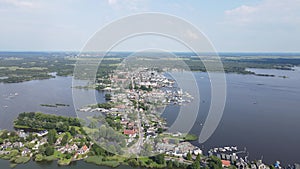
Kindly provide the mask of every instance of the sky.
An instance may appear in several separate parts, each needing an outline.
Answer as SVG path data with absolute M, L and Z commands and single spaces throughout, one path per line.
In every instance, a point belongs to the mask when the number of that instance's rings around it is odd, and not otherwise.
M 95 33 L 106 25 L 120 18 L 134 14 L 146 12 L 159 12 L 172 15 L 177 16 L 193 24 L 207 37 L 218 52 L 300 52 L 300 0 L 207 0 L 106 0 L 0 0 L 0 51 L 80 51 L 86 43 Z M 114 50 L 119 51 L 128 51 L 139 50 L 149 48 L 162 48 L 167 50 L 180 51 L 184 51 L 188 50 L 182 45 L 177 43 L 170 39 L 154 36 L 144 36 L 130 39 L 115 47 Z

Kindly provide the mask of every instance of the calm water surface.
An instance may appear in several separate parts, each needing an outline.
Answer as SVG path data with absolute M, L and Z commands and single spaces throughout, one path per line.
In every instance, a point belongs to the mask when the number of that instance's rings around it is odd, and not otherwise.
M 216 131 L 208 141 L 201 145 L 197 142 L 193 142 L 206 151 L 213 147 L 220 146 L 228 146 L 235 145 L 242 149 L 246 146 L 250 159 L 262 159 L 271 165 L 276 160 L 280 160 L 284 164 L 300 163 L 300 159 L 298 153 L 300 150 L 300 110 L 300 69 L 297 67 L 295 71 L 251 69 L 258 73 L 272 74 L 276 77 L 264 77 L 249 75 L 227 74 L 227 97 L 225 109 L 222 119 Z M 200 93 L 201 98 L 197 121 L 191 131 L 193 133 L 199 135 L 209 109 L 210 101 L 210 83 L 207 74 L 203 73 L 195 73 Z M 167 118 L 170 125 L 176 118 L 176 112 L 178 112 L 178 108 L 174 107 L 168 107 L 163 116 Z M 286 76 L 289 78 L 283 78 L 279 76 Z M 187 83 L 190 79 L 186 79 Z
M 84 169 L 82 168 L 90 169 L 111 169 L 111 168 L 103 166 L 93 165 L 95 164 L 86 163 L 82 161 L 78 161 L 73 163 L 69 166 L 58 166 L 56 162 L 44 163 L 38 163 L 31 161 L 29 163 L 17 165 L 14 169 L 56 169 L 54 168 L 61 169 Z M 0 159 L 0 163 L 1 169 L 11 169 L 9 161 Z M 114 169 L 132 169 L 132 167 L 126 166 L 120 166 L 116 168 Z M 135 168 L 138 169 L 142 169 L 140 168 Z

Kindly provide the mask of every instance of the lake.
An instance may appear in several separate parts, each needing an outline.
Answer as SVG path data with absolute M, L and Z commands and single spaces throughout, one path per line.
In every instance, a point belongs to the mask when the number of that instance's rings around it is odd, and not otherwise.
M 197 141 L 193 143 L 206 151 L 213 147 L 228 146 L 235 145 L 242 149 L 246 146 L 250 159 L 261 159 L 270 164 L 275 162 L 275 160 L 279 160 L 284 164 L 300 163 L 298 153 L 300 150 L 300 135 L 299 131 L 300 127 L 300 115 L 299 111 L 300 107 L 300 69 L 297 67 L 295 71 L 251 69 L 256 72 L 274 74 L 276 77 L 266 77 L 250 75 L 226 74 L 227 82 L 227 97 L 225 109 L 221 122 L 215 132 L 205 143 L 200 145 Z M 38 111 L 60 115 L 71 116 L 76 116 L 75 109 L 73 105 L 72 92 L 71 86 L 72 82 L 72 77 L 57 77 L 52 79 L 42 80 L 11 84 L 0 84 L 0 128 L 5 129 L 12 129 L 12 123 L 19 113 L 30 111 Z M 200 105 L 197 119 L 190 133 L 199 134 L 209 109 L 210 101 L 210 82 L 206 73 L 196 72 L 194 73 L 198 85 L 201 98 L 200 103 L 191 103 Z M 104 102 L 104 93 L 92 90 L 76 89 L 76 90 L 87 104 L 90 102 L 89 94 L 96 92 L 96 97 L 99 102 Z M 167 119 L 169 126 L 176 119 L 179 107 L 178 105 L 172 105 L 167 107 L 163 115 Z M 63 107 L 53 108 L 40 106 L 40 104 L 54 104 L 61 103 L 71 105 L 68 107 Z M 34 164 L 31 162 L 21 167 L 36 168 L 42 167 L 38 164 Z M 77 162 L 77 165 L 65 168 L 78 168 L 82 165 L 86 166 L 85 162 Z M 49 165 L 49 168 L 55 168 L 56 163 Z M 176 73 L 180 75 L 184 77 L 184 73 Z M 188 84 L 190 79 L 185 79 Z M 283 78 L 280 76 L 286 76 L 289 78 Z M 1 160 L 0 165 L 5 162 Z

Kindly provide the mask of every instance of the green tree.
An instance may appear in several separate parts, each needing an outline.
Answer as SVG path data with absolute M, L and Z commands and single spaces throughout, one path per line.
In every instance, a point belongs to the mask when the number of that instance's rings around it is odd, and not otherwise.
M 159 134 L 163 133 L 163 129 L 162 128 L 158 128 L 157 131 L 158 135 Z
M 196 161 L 193 163 L 192 164 L 190 167 L 190 169 L 200 169 L 200 165 L 199 161 Z
M 31 141 L 35 138 L 34 137 L 32 133 L 29 133 L 29 134 L 26 140 Z
M 43 155 L 45 154 L 45 149 L 44 145 L 42 145 L 38 147 L 38 152 Z
M 112 98 L 111 94 L 107 94 L 109 93 L 105 94 L 105 100 L 107 100 L 107 101 L 111 100 L 111 96 Z
M 38 161 L 39 162 L 43 160 L 43 155 L 39 154 L 38 153 L 35 157 L 35 161 Z
M 61 141 L 61 145 L 66 145 L 68 143 L 69 137 L 67 134 L 65 134 L 62 139 Z
M 54 147 L 50 146 L 47 146 L 45 150 L 45 155 L 50 156 L 54 154 Z
M 209 168 L 216 169 L 221 169 L 222 167 L 222 163 L 220 159 L 215 156 L 211 156 L 209 160 L 208 159 L 209 165 L 208 163 Z
M 186 158 L 186 159 L 191 161 L 192 160 L 192 156 L 190 152 L 188 152 Z
M 172 169 L 173 167 L 173 163 L 170 159 L 168 162 L 167 160 L 167 168 Z
M 67 152 L 66 157 L 67 159 L 71 159 L 72 158 L 72 154 L 68 153 Z
M 128 164 L 133 167 L 137 167 L 139 164 L 137 160 L 133 158 L 131 159 L 129 159 Z
M 70 129 L 70 133 L 73 137 L 74 136 L 76 135 L 76 131 L 75 127 L 72 126 Z
M 9 138 L 8 137 L 8 133 L 10 133 L 6 130 L 3 130 L 1 135 L 0 138 L 5 139 Z
M 199 153 L 196 158 L 197 159 L 195 160 L 200 162 L 201 160 L 201 155 Z
M 48 136 L 48 142 L 51 146 L 52 145 L 56 142 L 57 137 L 57 133 L 55 129 L 51 129 L 50 131 L 49 129 Z
M 159 155 L 154 156 L 154 161 L 158 164 L 164 164 L 165 162 L 165 158 L 163 154 L 159 154 Z
M 178 160 L 174 160 L 173 162 L 173 166 L 175 166 L 177 168 L 181 167 L 180 166 L 180 164 Z

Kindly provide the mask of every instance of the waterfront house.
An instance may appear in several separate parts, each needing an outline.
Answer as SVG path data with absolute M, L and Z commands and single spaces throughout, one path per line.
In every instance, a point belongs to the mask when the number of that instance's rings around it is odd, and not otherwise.
M 42 131 L 38 133 L 37 132 L 37 136 L 42 137 L 48 134 L 48 132 L 49 131 L 45 130 L 43 131 Z
M 258 160 L 256 163 L 256 165 L 257 169 L 268 169 L 269 167 L 265 165 L 262 161 L 263 160 Z
M 222 167 L 229 167 L 230 165 L 230 161 L 226 160 L 221 160 L 222 164 Z
M 27 136 L 27 134 L 23 131 L 25 130 L 20 130 L 16 132 L 18 133 L 17 134 L 20 138 L 24 138 L 24 140 Z
M 236 165 L 237 169 L 244 169 L 248 168 L 248 165 L 241 157 L 238 161 L 237 159 Z
M 21 153 L 22 156 L 26 156 L 30 153 L 32 152 L 27 148 L 25 148 Z
M 157 143 L 156 147 L 156 151 L 160 153 L 168 152 L 172 151 L 173 152 L 176 145 L 172 144 L 164 143 Z
M 86 154 L 89 150 L 89 149 L 85 144 L 84 146 L 80 148 L 77 152 L 79 154 Z
M 193 154 L 196 155 L 200 154 L 201 155 L 202 154 L 202 150 L 198 148 L 197 148 L 193 150 Z

